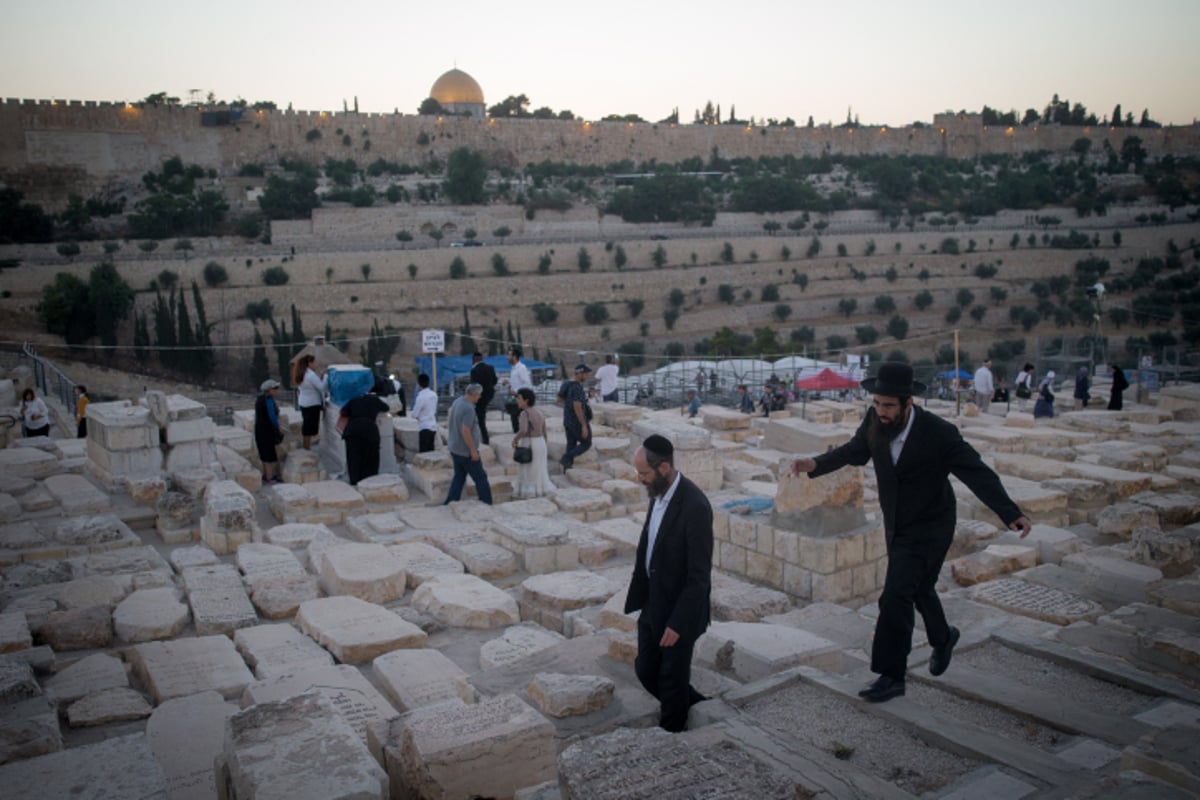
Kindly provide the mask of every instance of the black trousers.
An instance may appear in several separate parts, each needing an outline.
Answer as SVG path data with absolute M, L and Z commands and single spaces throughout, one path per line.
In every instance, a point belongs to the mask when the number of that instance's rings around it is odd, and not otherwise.
M 672 733 L 686 730 L 689 707 L 705 698 L 690 685 L 690 670 L 695 641 L 682 638 L 674 645 L 665 649 L 659 646 L 662 632 L 655 633 L 649 625 L 638 622 L 638 650 L 635 662 L 635 673 L 645 690 L 659 700 L 661 705 L 660 727 Z
M 418 431 L 419 439 L 419 453 L 432 452 L 435 448 L 437 432 L 434 430 L 428 430 L 422 429 Z
M 943 542 L 914 542 L 896 538 L 888 546 L 888 565 L 883 591 L 878 602 L 879 612 L 872 644 L 871 671 L 897 679 L 904 679 L 915 621 L 914 609 L 922 615 L 928 641 L 935 646 L 943 645 L 949 637 L 948 624 L 935 588 L 940 570 L 952 539 L 952 534 Z
M 475 411 L 480 429 L 481 444 L 489 444 L 489 435 L 486 422 L 487 411 L 492 398 L 481 396 L 475 406 Z
M 346 452 L 347 474 L 350 485 L 355 485 L 361 480 L 378 474 L 380 455 L 380 438 L 374 419 L 368 420 L 351 420 L 343 436 Z

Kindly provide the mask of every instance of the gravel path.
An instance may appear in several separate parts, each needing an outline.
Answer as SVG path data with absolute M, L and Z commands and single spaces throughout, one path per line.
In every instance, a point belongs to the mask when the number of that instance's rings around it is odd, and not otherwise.
M 906 688 L 906 696 L 927 709 L 958 722 L 970 723 L 997 735 L 1048 751 L 1056 751 L 1071 735 L 994 706 L 960 697 L 932 686 L 909 679 Z
M 998 643 L 993 642 L 963 652 L 956 661 L 980 670 L 989 672 L 1030 687 L 1076 703 L 1083 707 L 1120 715 L 1130 715 L 1144 710 L 1155 698 L 1085 674 L 1043 658 L 1023 653 Z
M 980 766 L 980 762 L 953 754 L 931 746 L 904 729 L 855 708 L 853 704 L 823 689 L 803 684 L 797 684 L 749 703 L 743 710 L 765 727 L 776 731 L 788 740 L 797 740 L 827 753 L 831 753 L 858 768 L 916 795 L 937 790 Z

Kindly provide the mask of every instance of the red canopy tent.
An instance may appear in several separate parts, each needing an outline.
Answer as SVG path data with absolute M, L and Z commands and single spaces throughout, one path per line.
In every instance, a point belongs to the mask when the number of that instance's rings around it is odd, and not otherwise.
M 841 375 L 829 368 L 825 368 L 819 373 L 797 381 L 796 388 L 804 390 L 817 391 L 832 391 L 859 388 L 859 381 Z

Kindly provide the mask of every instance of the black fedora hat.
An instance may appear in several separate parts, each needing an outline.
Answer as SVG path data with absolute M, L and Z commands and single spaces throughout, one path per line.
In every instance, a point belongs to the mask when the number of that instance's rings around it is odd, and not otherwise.
M 860 385 L 865 390 L 874 394 L 892 397 L 908 397 L 923 394 L 927 388 L 924 384 L 913 380 L 913 370 L 909 364 L 898 362 L 885 362 L 880 367 L 876 377 L 863 380 Z

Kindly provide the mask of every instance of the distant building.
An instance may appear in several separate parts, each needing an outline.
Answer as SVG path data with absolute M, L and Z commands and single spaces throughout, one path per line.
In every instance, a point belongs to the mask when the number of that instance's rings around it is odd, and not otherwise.
M 432 86 L 429 96 L 438 102 L 446 112 L 460 114 L 466 113 L 473 117 L 483 119 L 486 114 L 483 92 L 478 83 L 467 73 L 456 68 L 441 75 Z

